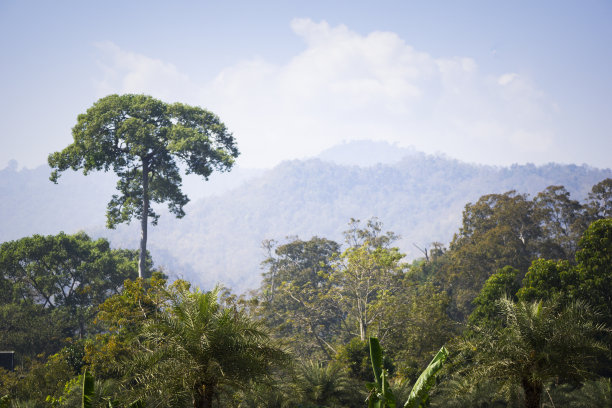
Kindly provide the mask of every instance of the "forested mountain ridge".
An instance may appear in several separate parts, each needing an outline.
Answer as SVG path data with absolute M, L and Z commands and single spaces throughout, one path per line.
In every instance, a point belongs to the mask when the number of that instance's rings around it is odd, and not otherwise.
M 114 181 L 107 174 L 91 174 L 88 178 L 72 172 L 65 177 L 65 183 L 55 185 L 49 181 L 50 169 L 46 165 L 31 169 L 18 169 L 15 162 L 0 171 L 0 241 L 12 240 L 34 234 L 54 234 L 60 231 L 73 232 L 90 225 L 103 224 L 105 220 L 106 204 L 114 192 Z
M 171 276 L 181 276 L 208 288 L 220 281 L 240 291 L 257 286 L 260 280 L 260 262 L 266 257 L 260 243 L 265 239 L 283 240 L 287 236 L 299 236 L 306 239 L 317 234 L 339 242 L 350 218 L 367 219 L 377 216 L 388 229 L 401 235 L 397 246 L 411 258 L 421 255 L 413 244 L 423 248 L 434 242 L 448 243 L 460 224 L 462 211 L 465 205 L 488 193 L 501 193 L 512 190 L 533 195 L 550 185 L 564 185 L 574 199 L 583 199 L 594 184 L 612 175 L 612 171 L 585 166 L 552 164 L 537 166 L 529 164 L 498 167 L 469 164 L 448 158 L 423 154 L 405 149 L 406 155 L 402 160 L 366 166 L 331 163 L 350 163 L 347 157 L 340 157 L 331 150 L 321 155 L 327 160 L 315 159 L 287 161 L 265 172 L 240 175 L 240 182 L 230 182 L 232 173 L 224 174 L 222 180 L 201 181 L 201 190 L 210 189 L 215 182 L 234 188 L 188 203 L 185 217 L 179 220 L 164 212 L 158 225 L 150 229 L 150 250 L 157 265 L 162 265 Z M 0 171 L 0 240 L 6 241 L 37 233 L 73 232 L 82 229 L 95 236 L 108 237 L 114 247 L 137 248 L 137 225 L 121 226 L 116 230 L 106 230 L 103 225 L 105 208 L 113 193 L 114 183 L 112 175 L 93 174 L 87 177 L 69 172 L 58 186 L 48 181 L 49 170 L 45 165 L 33 170 L 4 169 Z M 382 161 L 395 147 L 361 142 L 361 146 L 345 145 L 356 162 L 366 163 L 365 154 L 369 150 Z
M 315 235 L 342 242 L 342 235 L 350 218 L 365 220 L 377 216 L 388 229 L 401 235 L 397 246 L 411 258 L 422 256 L 413 244 L 424 247 L 435 241 L 447 244 L 461 223 L 461 211 L 468 202 L 474 202 L 485 193 L 501 193 L 511 190 L 534 195 L 551 185 L 564 185 L 575 200 L 584 198 L 594 184 L 612 175 L 611 171 L 579 166 L 549 165 L 538 167 L 530 165 L 501 168 L 473 165 L 439 157 L 415 154 L 395 164 L 364 167 L 339 165 L 316 159 L 285 162 L 248 183 L 221 196 L 197 201 L 188 208 L 188 214 L 182 221 L 163 216 L 158 226 L 151 231 L 150 249 L 156 262 L 167 265 L 170 273 L 176 272 L 209 288 L 219 280 L 239 291 L 257 286 L 260 276 L 259 264 L 266 255 L 260 244 L 265 238 L 282 241 L 288 236 L 298 236 L 307 239 Z M 109 231 L 98 229 L 94 233 L 106 235 L 114 245 L 135 247 L 138 234 L 128 229 Z
M 116 176 L 111 173 L 102 173 L 94 172 L 85 177 L 80 173 L 69 171 L 62 176 L 61 183 L 55 184 L 50 182 L 49 177 L 51 170 L 46 164 L 33 169 L 18 169 L 18 164 L 14 161 L 5 168 L 0 170 L 0 231 L 0 241 L 12 240 L 33 234 L 54 234 L 60 231 L 72 232 L 105 224 L 105 214 L 108 201 L 115 192 Z M 183 179 L 183 186 L 192 201 L 205 197 L 220 195 L 240 185 L 245 181 L 258 176 L 264 170 L 236 168 L 230 173 L 215 173 L 207 183 L 200 178 L 191 174 Z

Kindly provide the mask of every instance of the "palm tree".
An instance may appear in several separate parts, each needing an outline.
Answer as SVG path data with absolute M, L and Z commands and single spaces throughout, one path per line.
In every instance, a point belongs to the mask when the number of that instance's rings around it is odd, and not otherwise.
M 205 293 L 198 291 L 191 292 L 188 288 L 175 285 L 174 290 L 169 292 L 169 302 L 159 315 L 144 325 L 139 341 L 140 350 L 129 362 L 128 376 L 134 399 L 141 398 L 149 406 L 161 407 L 166 406 L 177 407 L 190 405 L 196 408 L 209 408 L 222 393 L 246 387 L 250 381 L 268 376 L 275 365 L 287 361 L 288 355 L 272 341 L 260 322 L 252 320 L 242 311 L 234 307 L 222 307 L 218 301 L 218 289 Z
M 357 384 L 353 383 L 348 375 L 340 364 L 331 362 L 326 364 L 311 361 L 301 364 L 298 371 L 296 386 L 300 401 L 298 406 L 309 407 L 339 407 L 348 405 L 356 399 L 360 402 L 364 399 L 361 390 L 361 384 Z
M 545 384 L 552 380 L 562 383 L 567 381 L 580 382 L 587 378 L 593 377 L 599 357 L 610 352 L 605 344 L 597 340 L 603 334 L 609 331 L 605 326 L 593 322 L 593 312 L 586 304 L 578 302 L 562 307 L 556 302 L 521 302 L 515 303 L 508 299 L 503 299 L 498 302 L 504 321 L 504 327 L 500 329 L 488 329 L 474 328 L 476 334 L 461 344 L 462 355 L 468 363 L 466 372 L 474 383 L 487 380 L 496 380 L 509 395 L 516 386 L 521 387 L 524 393 L 524 406 L 528 408 L 539 408 Z
M 507 408 L 516 406 L 516 395 L 500 395 L 498 392 L 498 387 L 496 383 L 491 381 L 481 381 L 475 382 L 470 378 L 457 375 L 446 379 L 440 384 L 436 388 L 432 396 L 431 405 L 434 408 L 461 408 L 465 407 L 478 408 Z
M 295 393 L 290 384 L 282 380 L 278 375 L 274 380 L 267 382 L 251 382 L 248 387 L 238 390 L 232 397 L 232 401 L 226 402 L 225 406 L 229 408 L 257 408 L 261 407 L 274 408 L 293 408 L 296 406 L 294 401 Z

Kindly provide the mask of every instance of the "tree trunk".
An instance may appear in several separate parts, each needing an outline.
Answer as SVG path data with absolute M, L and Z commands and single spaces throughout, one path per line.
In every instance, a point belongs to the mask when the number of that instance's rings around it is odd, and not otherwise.
M 329 360 L 333 359 L 332 358 L 332 357 L 327 349 L 326 345 L 325 345 L 320 337 L 316 334 L 316 330 L 312 321 L 309 322 L 309 323 L 311 331 L 317 342 L 322 351 L 324 352 L 328 359 Z
M 143 205 L 141 217 L 141 236 L 138 269 L 139 278 L 144 278 L 144 275 L 146 267 L 146 248 L 147 238 L 148 216 L 149 207 L 148 186 L 148 176 L 149 170 L 147 161 L 143 160 L 142 178 L 143 194 Z
M 196 387 L 195 391 L 193 395 L 193 408 L 212 408 L 213 401 L 214 397 L 214 385 L 201 385 Z
M 523 379 L 522 384 L 525 394 L 525 408 L 538 408 L 542 405 L 540 405 L 542 390 L 542 384 L 538 383 L 532 383 L 525 379 Z
M 360 337 L 361 341 L 365 341 L 366 339 L 366 335 L 367 327 L 365 322 L 364 319 L 360 319 L 359 324 L 360 333 Z
M 365 299 L 358 298 L 357 310 L 358 310 L 359 325 L 360 337 L 361 341 L 365 341 L 367 338 L 367 309 L 368 299 L 366 294 Z

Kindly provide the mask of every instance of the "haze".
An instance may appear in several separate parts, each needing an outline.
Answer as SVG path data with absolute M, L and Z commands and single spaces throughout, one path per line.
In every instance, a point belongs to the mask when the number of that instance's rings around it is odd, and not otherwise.
M 341 142 L 369 139 L 482 164 L 507 165 L 513 163 L 583 163 L 602 168 L 612 166 L 611 110 L 612 26 L 612 4 L 606 1 L 478 2 L 351 1 L 267 2 L 187 2 L 133 1 L 81 2 L 0 2 L 0 106 L 3 118 L 0 122 L 0 169 L 13 159 L 30 169 L 46 162 L 47 155 L 68 145 L 76 118 L 99 98 L 111 93 L 145 93 L 169 102 L 178 101 L 207 108 L 218 114 L 233 132 L 242 153 L 238 166 L 267 169 L 285 159 L 310 157 Z

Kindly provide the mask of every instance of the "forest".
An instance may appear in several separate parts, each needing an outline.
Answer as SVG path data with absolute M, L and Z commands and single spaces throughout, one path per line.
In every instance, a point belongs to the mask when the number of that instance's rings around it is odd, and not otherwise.
M 343 243 L 316 236 L 309 239 L 266 240 L 261 285 L 255 290 L 239 294 L 221 286 L 205 292 L 184 280 L 170 281 L 148 255 L 144 261 L 136 250 L 112 249 L 107 239 L 93 239 L 84 233 L 24 237 L 0 245 L 0 349 L 14 351 L 14 370 L 0 369 L 0 407 L 400 407 L 595 407 L 612 406 L 612 291 L 612 178 L 595 184 L 584 201 L 574 200 L 563 186 L 550 186 L 532 197 L 516 191 L 485 195 L 464 207 L 461 226 L 449 243 L 434 242 L 420 249 L 422 256 L 410 263 L 395 245 L 402 231 L 386 231 L 382 218 L 348 220 Z M 440 349 L 445 358 L 432 361 Z M 419 385 L 418 398 L 410 394 Z
M 0 408 L 612 408 L 612 0 L 579 1 L 267 0 L 96 1 L 0 0 Z
M 3 359 L 0 374 L 0 408 L 9 407 L 303 407 L 509 407 L 610 406 L 612 354 L 612 177 L 596 183 L 582 201 L 574 200 L 564 185 L 551 185 L 533 196 L 515 191 L 487 194 L 465 205 L 460 228 L 448 244 L 437 242 L 417 247 L 423 257 L 409 262 L 397 245 L 401 232 L 387 231 L 381 219 L 349 219 L 342 244 L 326 237 L 267 239 L 261 244 L 267 252 L 258 288 L 240 294 L 220 285 L 203 290 L 185 279 L 174 279 L 155 263 L 147 248 L 149 220 L 155 226 L 162 215 L 157 205 L 167 204 L 169 214 L 182 218 L 190 198 L 182 191 L 182 172 L 207 178 L 214 172 L 230 171 L 239 153 L 235 139 L 213 112 L 180 103 L 168 104 L 144 94 L 106 95 L 77 117 L 72 144 L 48 156 L 52 182 L 57 183 L 65 170 L 112 171 L 117 177 L 116 192 L 107 204 L 107 228 L 134 221 L 140 226 L 139 250 L 113 247 L 107 238 L 92 238 L 85 233 L 27 236 L 0 244 L 0 348 Z

